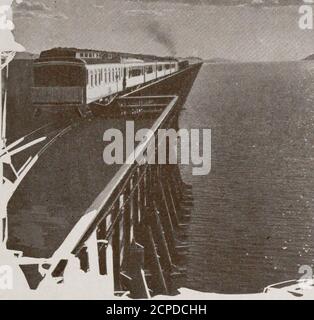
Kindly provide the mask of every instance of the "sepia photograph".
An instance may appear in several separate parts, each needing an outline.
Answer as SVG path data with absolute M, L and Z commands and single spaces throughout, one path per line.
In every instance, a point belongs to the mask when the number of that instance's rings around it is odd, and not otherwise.
M 209 311 L 203 303 L 175 305 L 169 301 L 250 300 L 314 300 L 314 0 L 0 0 L 0 300 L 92 300 L 117 302 L 103 311 L 104 315 L 127 315 L 136 318 L 142 315 L 206 315 Z M 121 307 L 118 301 L 168 301 L 168 305 L 151 305 L 151 309 Z

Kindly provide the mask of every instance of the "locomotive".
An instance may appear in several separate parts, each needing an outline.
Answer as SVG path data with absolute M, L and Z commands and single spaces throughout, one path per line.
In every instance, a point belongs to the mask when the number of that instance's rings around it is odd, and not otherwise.
M 114 52 L 68 48 L 55 48 L 53 49 L 41 52 L 39 59 L 35 60 L 33 69 L 34 81 L 34 85 L 32 89 L 32 99 L 33 105 L 37 108 L 77 108 L 81 110 L 88 105 L 101 102 L 108 105 L 114 98 L 123 92 L 134 89 L 146 84 L 178 72 L 182 66 L 177 59 L 166 57 L 167 58 L 146 55 L 130 54 Z

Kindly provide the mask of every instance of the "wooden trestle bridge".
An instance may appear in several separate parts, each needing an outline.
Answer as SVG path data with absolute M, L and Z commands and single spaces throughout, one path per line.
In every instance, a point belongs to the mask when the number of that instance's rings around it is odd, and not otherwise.
M 115 295 L 128 295 L 133 298 L 148 298 L 155 295 L 164 294 L 174 294 L 186 272 L 184 268 L 184 256 L 188 246 L 186 239 L 186 229 L 189 218 L 192 201 L 192 192 L 191 187 L 182 181 L 178 165 L 152 165 L 150 161 L 128 164 L 133 162 L 127 161 L 119 170 L 110 182 L 95 200 L 59 248 L 50 259 L 36 259 L 20 258 L 20 265 L 38 265 L 43 279 L 39 287 L 49 284 L 61 285 L 67 281 L 66 275 L 77 273 L 77 267 L 83 274 L 92 274 L 104 279 L 104 285 L 109 290 L 113 290 Z M 158 140 L 157 133 L 159 129 L 178 128 L 178 118 L 180 107 L 178 96 L 159 96 L 123 97 L 118 100 L 121 113 L 131 115 L 138 114 L 147 108 L 160 115 L 145 138 L 137 147 L 135 151 L 135 161 L 144 153 L 153 141 L 156 149 L 163 141 Z M 167 152 L 169 157 L 169 145 Z

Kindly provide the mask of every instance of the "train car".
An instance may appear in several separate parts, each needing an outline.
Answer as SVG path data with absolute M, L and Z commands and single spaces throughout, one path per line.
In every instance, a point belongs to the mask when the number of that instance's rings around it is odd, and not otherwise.
M 145 73 L 144 62 L 143 60 L 133 59 L 129 59 L 122 62 L 125 70 L 125 75 L 126 89 L 136 87 L 144 83 L 145 83 Z
M 186 68 L 189 67 L 189 61 L 187 60 L 180 60 L 178 63 L 179 69 L 181 70 Z
M 86 64 L 85 66 L 87 73 L 86 94 L 86 101 L 83 101 L 84 104 L 89 104 L 96 101 L 100 100 L 106 97 L 109 97 L 120 92 L 124 90 L 124 83 L 123 85 L 124 73 L 123 66 L 119 63 L 110 63 L 106 64 L 102 63 L 103 64 Z
M 179 63 L 174 59 L 153 57 L 155 56 L 133 55 L 110 52 L 91 50 L 86 50 L 71 48 L 57 48 L 41 52 L 40 58 L 34 62 L 34 86 L 32 89 L 32 100 L 35 107 L 45 107 L 57 109 L 60 108 L 81 108 L 95 102 L 110 101 L 118 95 L 127 90 L 131 90 L 145 84 L 175 73 L 179 70 Z
M 165 66 L 163 62 L 157 62 L 156 65 L 157 70 L 156 74 L 157 76 L 155 77 L 160 78 L 165 76 Z
M 144 83 L 153 81 L 157 79 L 157 70 L 156 63 L 150 62 L 146 63 L 144 66 L 145 73 L 144 71 L 145 76 Z

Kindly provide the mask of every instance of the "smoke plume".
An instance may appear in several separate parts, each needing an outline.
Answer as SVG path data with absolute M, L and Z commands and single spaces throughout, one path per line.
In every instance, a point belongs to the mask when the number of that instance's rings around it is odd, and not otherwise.
M 175 42 L 172 38 L 170 32 L 171 31 L 164 31 L 162 25 L 157 21 L 149 21 L 147 28 L 148 33 L 150 34 L 153 39 L 166 48 L 170 56 L 175 56 L 177 52 L 176 50 L 176 46 Z

